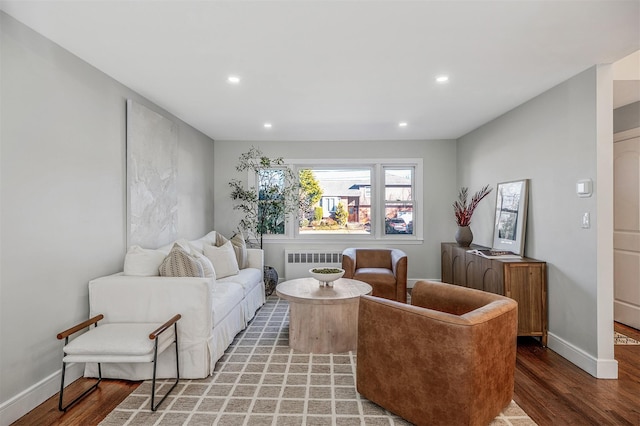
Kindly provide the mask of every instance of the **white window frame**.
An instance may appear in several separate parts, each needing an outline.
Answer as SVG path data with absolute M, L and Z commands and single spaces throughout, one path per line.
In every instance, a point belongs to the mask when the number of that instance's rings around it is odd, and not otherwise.
M 409 165 L 403 164 L 404 165 L 388 163 L 381 164 L 381 169 L 380 175 L 382 180 L 381 187 L 382 206 L 380 207 L 383 213 L 382 222 L 383 223 L 381 231 L 385 236 L 387 236 L 384 224 L 384 219 L 386 216 L 386 208 L 389 203 L 395 202 L 395 200 L 386 200 L 386 188 L 387 184 L 385 179 L 386 175 L 386 170 L 403 170 L 413 168 L 411 187 L 412 189 L 411 200 L 407 200 L 412 206 L 412 217 L 415 217 L 416 195 L 416 178 L 416 174 L 417 166 L 410 164 Z M 398 238 L 404 238 L 405 236 L 399 233 Z M 414 236 L 415 234 L 415 228 L 414 230 Z
M 291 218 L 287 217 L 285 220 L 285 234 L 264 234 L 262 238 L 263 241 L 278 242 L 285 242 L 291 239 L 290 231 L 291 223 Z M 248 172 L 247 183 L 247 187 L 251 187 L 258 188 L 258 174 L 251 170 Z M 277 166 L 264 169 L 270 169 L 276 170 L 284 168 L 281 166 Z M 255 238 L 259 238 L 259 236 L 255 236 Z M 287 164 L 283 165 L 288 166 Z
M 288 217 L 284 234 L 277 235 L 273 234 L 264 235 L 264 240 L 271 243 L 296 241 L 297 242 L 348 242 L 352 241 L 371 242 L 391 241 L 412 244 L 423 242 L 423 230 L 422 201 L 424 197 L 423 192 L 423 158 L 407 158 L 385 159 L 378 159 L 285 159 L 285 165 L 293 168 L 295 174 L 297 175 L 301 169 L 343 168 L 347 169 L 370 168 L 371 172 L 371 207 L 372 211 L 375 215 L 370 234 L 355 235 L 351 234 L 300 234 L 297 224 L 297 218 Z M 384 174 L 385 168 L 407 168 L 412 166 L 414 170 L 413 177 L 412 199 L 413 205 L 413 234 L 385 234 L 384 221 L 386 204 Z M 255 185 L 257 176 L 249 176 L 248 185 Z

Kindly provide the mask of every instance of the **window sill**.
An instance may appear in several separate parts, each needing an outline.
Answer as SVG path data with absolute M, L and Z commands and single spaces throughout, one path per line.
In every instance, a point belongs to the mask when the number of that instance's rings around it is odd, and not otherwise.
M 267 244 L 307 244 L 322 245 L 351 244 L 353 243 L 377 245 L 375 244 L 420 245 L 424 243 L 424 239 L 415 236 L 411 237 L 388 237 L 375 239 L 370 237 L 362 237 L 362 238 L 351 236 L 347 238 L 336 238 L 336 236 L 316 236 L 314 237 L 308 237 L 288 238 L 284 237 L 278 238 L 264 238 L 263 242 Z

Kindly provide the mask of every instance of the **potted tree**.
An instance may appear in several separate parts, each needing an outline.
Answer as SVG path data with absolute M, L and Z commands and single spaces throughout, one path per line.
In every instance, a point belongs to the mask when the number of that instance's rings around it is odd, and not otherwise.
M 246 231 L 247 239 L 251 245 L 252 239 L 262 250 L 263 246 L 263 238 L 265 234 L 284 234 L 287 216 L 291 214 L 298 214 L 300 209 L 306 209 L 306 198 L 301 195 L 299 180 L 292 169 L 286 165 L 281 157 L 275 158 L 270 158 L 264 155 L 259 149 L 252 147 L 249 151 L 240 155 L 236 170 L 240 172 L 251 172 L 255 177 L 255 185 L 250 184 L 246 186 L 238 179 L 232 179 L 229 183 L 231 190 L 231 197 L 234 202 L 234 210 L 238 210 L 243 214 L 238 226 L 240 232 Z M 273 267 L 265 266 L 264 274 L 267 295 L 271 294 L 278 281 L 277 271 Z

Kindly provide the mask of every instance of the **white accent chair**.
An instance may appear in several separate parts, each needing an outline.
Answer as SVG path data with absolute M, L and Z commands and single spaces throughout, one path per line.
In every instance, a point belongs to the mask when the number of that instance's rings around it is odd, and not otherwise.
M 88 320 L 62 332 L 57 335 L 58 340 L 65 339 L 65 345 L 63 349 L 63 361 L 58 410 L 65 411 L 97 388 L 102 379 L 101 363 L 153 363 L 153 370 L 152 389 L 150 406 L 152 411 L 156 410 L 178 383 L 179 376 L 177 321 L 182 317 L 179 313 L 163 324 L 157 323 L 111 323 L 98 326 L 98 321 L 103 319 L 105 315 L 100 314 Z M 96 382 L 88 389 L 65 406 L 63 400 L 66 364 L 71 362 L 98 363 L 98 377 Z M 155 395 L 156 369 L 158 355 L 175 343 L 176 357 L 176 380 L 158 403 L 154 405 Z M 88 331 L 69 342 L 69 336 L 88 327 Z

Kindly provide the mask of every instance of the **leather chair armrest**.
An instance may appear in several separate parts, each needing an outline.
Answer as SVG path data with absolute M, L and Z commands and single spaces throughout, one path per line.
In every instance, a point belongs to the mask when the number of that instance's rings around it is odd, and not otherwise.
M 344 278 L 353 278 L 355 273 L 356 259 L 356 248 L 348 248 L 343 251 L 342 256 L 342 267 L 345 271 Z
M 515 301 L 500 295 L 445 283 L 424 280 L 416 282 L 412 290 L 412 304 L 424 308 L 437 310 L 450 313 L 456 315 L 463 315 L 474 310 L 487 305 L 495 301 Z
M 396 300 L 406 303 L 407 287 L 407 263 L 408 261 L 407 256 L 402 250 L 396 249 L 392 249 L 391 252 L 392 269 L 395 277 L 396 277 L 397 289 L 397 293 Z

